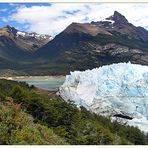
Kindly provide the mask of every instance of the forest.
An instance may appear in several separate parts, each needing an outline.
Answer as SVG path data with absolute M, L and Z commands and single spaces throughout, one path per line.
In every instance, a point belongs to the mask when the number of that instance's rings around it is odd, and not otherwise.
M 26 82 L 19 82 L 1 79 L 0 82 L 0 145 L 36 145 L 34 144 L 42 145 L 104 145 L 148 145 L 148 134 L 141 132 L 138 128 L 119 124 L 117 121 L 111 122 L 110 118 L 107 118 L 90 112 L 83 107 L 82 106 L 78 108 L 75 103 L 71 101 L 67 102 L 58 96 L 57 96 L 55 92 L 50 92 L 39 89 L 33 86 L 29 86 Z

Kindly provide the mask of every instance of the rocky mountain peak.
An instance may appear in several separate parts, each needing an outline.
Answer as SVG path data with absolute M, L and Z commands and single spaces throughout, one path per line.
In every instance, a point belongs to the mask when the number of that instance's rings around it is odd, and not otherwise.
M 11 49 L 12 47 L 16 49 L 16 48 L 24 51 L 34 52 L 36 50 L 46 44 L 53 39 L 52 38 L 52 37 L 48 35 L 44 35 L 38 34 L 34 32 L 30 33 L 24 31 L 20 31 L 13 27 L 9 25 L 8 25 L 1 28 L 0 29 L 0 39 L 1 45 L 2 43 L 4 47 L 9 48 L 10 48 L 9 46 L 11 43 Z
M 127 22 L 129 21 L 124 17 L 126 16 L 124 16 L 118 12 L 116 11 L 114 11 L 114 14 L 109 17 L 104 19 L 100 21 L 95 22 L 93 21 L 90 23 L 92 24 L 102 28 L 102 27 L 106 29 L 111 29 L 117 26 L 123 26 L 124 25 L 125 26 L 131 24 Z
M 12 33 L 13 35 L 17 35 L 15 34 L 19 31 L 17 29 L 11 26 L 8 25 L 4 27 L 4 29 L 5 27 L 8 33 Z
M 116 22 L 114 23 L 122 23 L 123 24 L 128 23 L 128 20 L 124 17 L 126 16 L 124 16 L 118 12 L 116 11 L 113 12 L 115 13 L 111 16 L 105 19 L 108 20 L 112 20 Z

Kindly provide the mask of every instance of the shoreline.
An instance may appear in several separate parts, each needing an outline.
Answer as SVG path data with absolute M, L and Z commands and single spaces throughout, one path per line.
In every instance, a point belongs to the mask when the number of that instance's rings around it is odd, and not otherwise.
M 41 89 L 47 91 L 47 90 L 50 91 L 58 91 L 59 87 L 63 84 L 65 80 L 65 76 L 17 76 L 9 77 L 5 76 L 7 77 L 1 77 L 0 75 L 0 79 L 11 80 L 9 81 L 25 82 L 30 86 L 32 85 L 39 89 Z
M 48 76 L 0 76 L 0 79 L 12 80 L 21 79 L 25 79 L 28 78 L 26 79 L 36 78 L 34 79 L 41 78 L 63 78 L 67 77 L 63 75 L 58 75 L 52 76 L 54 75 L 50 75 Z

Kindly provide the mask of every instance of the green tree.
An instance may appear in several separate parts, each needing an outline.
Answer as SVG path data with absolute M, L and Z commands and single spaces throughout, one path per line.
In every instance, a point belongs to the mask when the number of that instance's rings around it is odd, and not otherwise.
M 45 126 L 39 124 L 35 124 L 33 121 L 33 117 L 25 113 L 21 110 L 21 104 L 16 104 L 14 103 L 12 98 L 8 97 L 6 102 L 0 105 L 0 144 L 67 144 L 67 142 L 63 139 L 55 134 L 54 133 L 52 129 L 50 129 Z

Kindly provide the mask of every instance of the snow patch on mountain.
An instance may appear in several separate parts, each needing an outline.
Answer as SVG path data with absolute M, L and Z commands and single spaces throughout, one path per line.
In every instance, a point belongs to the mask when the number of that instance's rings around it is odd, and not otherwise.
M 25 32 L 18 31 L 17 33 L 18 37 L 19 35 L 24 37 L 26 34 Z
M 35 33 L 30 33 L 18 31 L 17 32 L 16 34 L 18 38 L 19 36 L 26 37 L 33 37 L 39 40 L 42 40 L 47 39 L 51 40 L 54 39 L 50 36 L 46 35 L 42 35 Z
M 103 19 L 102 22 L 108 22 L 112 24 L 112 26 L 115 22 L 115 21 L 108 19 Z
M 73 100 L 79 106 L 84 106 L 89 110 L 96 113 L 106 116 L 110 116 L 114 120 L 118 120 L 122 123 L 127 123 L 127 124 L 139 127 L 142 131 L 148 132 L 148 66 L 144 66 L 133 64 L 129 63 L 121 63 L 104 66 L 90 70 L 82 71 L 84 72 L 77 71 L 71 72 L 69 76 L 68 74 L 64 83 L 59 89 L 59 93 L 62 98 L 66 100 Z

